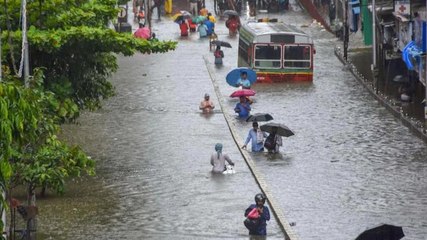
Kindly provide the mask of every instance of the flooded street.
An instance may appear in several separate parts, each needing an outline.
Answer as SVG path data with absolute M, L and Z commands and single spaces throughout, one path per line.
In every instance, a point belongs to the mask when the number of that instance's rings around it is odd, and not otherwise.
M 51 196 L 38 200 L 39 209 L 38 230 L 42 239 L 249 239 L 247 231 L 243 224 L 243 213 L 260 190 L 233 140 L 223 114 L 234 116 L 233 108 L 237 101 L 228 97 L 235 89 L 227 85 L 224 75 L 237 66 L 238 38 L 229 38 L 223 19 L 217 21 L 216 29 L 219 39 L 230 42 L 233 48 L 224 50 L 224 67 L 215 68 L 213 53 L 209 51 L 208 39 L 199 39 L 198 33 L 192 33 L 189 38 L 179 38 L 179 26 L 165 16 L 160 22 L 154 21 L 153 29 L 160 40 L 175 40 L 179 42 L 176 50 L 170 53 L 147 55 L 138 54 L 133 57 L 118 57 L 120 69 L 112 78 L 118 95 L 106 101 L 101 110 L 83 113 L 78 124 L 65 126 L 63 136 L 71 143 L 80 145 L 97 161 L 97 176 L 81 182 L 71 183 L 64 197 Z M 298 11 L 276 16 L 284 21 L 295 25 L 313 36 L 316 48 L 314 82 L 308 83 L 258 84 L 252 88 L 257 91 L 251 113 L 266 112 L 274 116 L 274 122 L 285 123 L 296 135 L 285 139 L 281 153 L 273 156 L 264 153 L 251 155 L 289 221 L 297 223 L 293 228 L 300 240 L 322 239 L 335 240 L 355 239 L 365 229 L 384 223 L 402 226 L 407 239 L 427 239 L 427 151 L 426 144 L 416 137 L 384 108 L 373 99 L 343 66 L 333 53 L 334 46 L 340 42 L 316 25 L 310 25 L 312 20 Z M 236 175 L 212 176 L 209 160 L 217 142 L 223 143 L 224 149 L 236 164 Z M 214 114 L 207 116 L 199 113 L 198 106 L 206 91 L 217 106 Z M 283 239 L 284 235 L 273 217 L 267 227 L 268 239 Z M 234 118 L 232 124 L 238 131 L 240 138 L 245 139 L 251 124 Z M 216 96 L 210 75 L 219 87 L 220 96 Z M 219 105 L 219 100 L 224 106 L 223 113 Z M 209 10 L 212 3 L 206 3 Z

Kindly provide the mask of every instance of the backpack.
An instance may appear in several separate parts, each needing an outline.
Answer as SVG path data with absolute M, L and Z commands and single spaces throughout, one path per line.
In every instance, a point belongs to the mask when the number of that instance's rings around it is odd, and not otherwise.
M 244 221 L 244 224 L 247 229 L 251 232 L 256 232 L 259 227 L 260 222 L 259 221 L 259 213 L 256 207 L 251 209 L 247 209 L 246 212 L 247 213 L 247 217 Z
M 269 150 L 274 150 L 275 148 L 276 143 L 275 140 L 275 136 L 272 134 L 270 134 L 266 139 L 264 145 L 264 147 L 268 149 Z

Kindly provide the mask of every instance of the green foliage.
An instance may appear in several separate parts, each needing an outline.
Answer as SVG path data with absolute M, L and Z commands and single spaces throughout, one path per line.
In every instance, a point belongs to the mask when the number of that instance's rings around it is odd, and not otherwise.
M 94 175 L 94 162 L 79 147 L 69 146 L 58 140 L 56 135 L 60 129 L 60 125 L 63 120 L 74 115 L 78 108 L 76 104 L 70 99 L 58 99 L 53 93 L 43 89 L 43 74 L 41 70 L 36 70 L 34 75 L 30 80 L 30 88 L 24 88 L 20 82 L 9 75 L 5 76 L 4 82 L 0 83 L 0 165 L 0 186 L 4 192 L 9 181 L 13 186 L 22 184 L 36 186 L 48 186 L 58 193 L 63 193 L 65 179 L 72 177 L 79 177 L 83 172 L 90 175 Z
M 33 69 L 30 88 L 24 88 L 21 80 L 14 77 L 21 58 L 22 33 L 20 29 L 22 21 L 20 20 L 21 0 L 7 0 L 0 3 L 0 18 L 2 61 L 0 65 L 4 69 L 3 80 L 0 84 L 0 190 L 6 191 L 8 183 L 38 186 L 48 186 L 60 193 L 64 191 L 64 182 L 66 178 L 78 176 L 83 173 L 94 174 L 94 162 L 80 148 L 68 146 L 57 139 L 56 135 L 62 122 L 75 119 L 82 108 L 97 109 L 102 99 L 108 98 L 114 94 L 114 89 L 108 78 L 118 69 L 116 55 L 130 56 L 138 52 L 146 54 L 167 52 L 176 48 L 176 41 L 149 41 L 138 39 L 127 33 L 118 33 L 109 28 L 108 24 L 117 17 L 116 0 L 40 0 L 27 2 L 27 16 L 29 28 L 27 32 L 29 47 L 30 65 Z
M 157 53 L 163 53 L 175 49 L 177 43 L 172 41 L 150 41 L 134 38 L 131 34 L 119 33 L 108 27 L 108 23 L 115 19 L 118 11 L 115 0 L 77 0 L 73 1 L 67 0 L 41 0 L 28 3 L 28 17 L 30 25 L 27 33 L 30 50 L 30 62 L 33 67 L 43 67 L 46 78 L 44 82 L 44 87 L 58 95 L 59 98 L 72 98 L 74 102 L 78 104 L 79 108 L 96 108 L 100 106 L 101 100 L 114 95 L 114 89 L 108 78 L 118 69 L 116 57 L 118 53 L 129 57 L 137 52 L 146 54 Z M 19 12 L 20 0 L 7 1 L 7 6 L 0 7 L 0 29 L 7 29 L 5 9 L 7 9 L 11 27 L 11 31 L 6 31 L 2 34 L 3 54 L 7 56 L 7 64 L 18 66 L 21 53 L 21 43 L 22 33 L 19 29 Z M 11 61 L 12 54 L 16 62 Z

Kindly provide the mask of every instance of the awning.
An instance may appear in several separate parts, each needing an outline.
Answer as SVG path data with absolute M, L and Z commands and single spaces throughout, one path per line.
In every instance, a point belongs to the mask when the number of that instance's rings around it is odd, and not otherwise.
M 409 22 L 409 19 L 404 16 L 401 15 L 395 12 L 393 12 L 393 14 L 396 18 L 397 19 L 402 22 Z

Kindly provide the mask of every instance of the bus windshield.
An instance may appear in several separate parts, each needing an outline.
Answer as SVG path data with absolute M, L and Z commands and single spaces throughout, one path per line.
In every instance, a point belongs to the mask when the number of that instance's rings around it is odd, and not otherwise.
M 284 59 L 283 64 L 284 68 L 310 68 L 311 66 L 311 46 L 309 45 L 286 45 L 284 48 Z
M 264 68 L 281 68 L 281 58 L 282 46 L 279 44 L 256 44 L 255 47 L 255 54 L 254 58 L 255 62 L 255 67 Z

